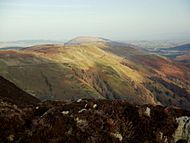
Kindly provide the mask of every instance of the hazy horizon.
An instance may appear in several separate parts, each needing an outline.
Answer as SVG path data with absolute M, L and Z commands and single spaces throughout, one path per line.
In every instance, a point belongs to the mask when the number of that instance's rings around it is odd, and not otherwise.
M 119 41 L 134 40 L 186 40 L 190 39 L 190 0 L 145 0 L 141 1 L 137 0 L 121 0 L 117 1 L 111 0 L 93 0 L 89 1 L 85 0 L 36 0 L 31 1 L 27 0 L 0 0 L 0 17 L 1 21 L 0 26 L 0 41 L 34 40 L 42 40 L 65 41 L 69 40 L 78 36 L 94 36 L 106 38 Z

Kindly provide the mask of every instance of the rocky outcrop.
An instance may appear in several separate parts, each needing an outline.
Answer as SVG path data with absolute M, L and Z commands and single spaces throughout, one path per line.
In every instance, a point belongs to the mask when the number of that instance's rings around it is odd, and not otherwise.
M 183 140 L 189 143 L 190 141 L 190 117 L 185 116 L 181 116 L 183 117 L 176 118 L 177 124 L 178 122 L 178 127 L 174 134 L 175 141 L 182 140 Z
M 139 106 L 130 104 L 124 100 L 78 100 L 73 102 L 57 101 L 46 101 L 33 106 L 17 107 L 17 106 L 4 101 L 0 102 L 0 142 L 7 142 L 48 143 L 58 143 L 62 142 L 67 143 L 73 142 L 94 143 L 163 143 L 172 143 L 179 141 L 179 139 L 184 139 L 188 141 L 187 137 L 189 126 L 185 119 L 186 124 L 181 124 L 182 116 L 190 116 L 190 112 L 183 110 L 149 105 Z M 181 130 L 181 126 L 186 126 L 185 130 Z M 181 136 L 183 131 L 185 133 L 183 137 Z

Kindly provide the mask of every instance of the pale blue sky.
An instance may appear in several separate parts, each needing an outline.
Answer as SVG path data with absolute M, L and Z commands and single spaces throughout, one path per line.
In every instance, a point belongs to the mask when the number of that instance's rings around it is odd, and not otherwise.
M 153 40 L 176 39 L 190 39 L 190 0 L 0 0 L 0 41 L 24 40 L 39 39 L 62 40 L 68 40 L 78 36 L 97 36 L 121 41 L 132 40 Z

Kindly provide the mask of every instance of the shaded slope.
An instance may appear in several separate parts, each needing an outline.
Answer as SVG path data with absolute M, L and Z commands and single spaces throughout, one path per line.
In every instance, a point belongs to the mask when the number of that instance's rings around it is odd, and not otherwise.
M 189 53 L 179 56 L 177 56 L 175 60 L 182 62 L 186 64 L 190 67 L 190 51 Z
M 10 102 L 17 105 L 29 105 L 36 104 L 41 101 L 36 98 L 32 96 L 20 89 L 15 85 L 12 83 L 8 81 L 4 78 L 0 76 L 0 99 Z

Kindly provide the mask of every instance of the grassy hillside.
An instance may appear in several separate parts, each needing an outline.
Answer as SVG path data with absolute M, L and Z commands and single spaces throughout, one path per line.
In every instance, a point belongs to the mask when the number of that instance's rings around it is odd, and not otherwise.
M 63 45 L 42 45 L 26 48 L 20 51 L 0 51 L 0 74 L 12 81 L 21 88 L 42 100 L 50 99 L 53 100 L 68 99 L 91 98 L 98 99 L 96 98 L 105 99 L 125 99 L 132 103 L 143 104 L 149 103 L 154 104 L 173 105 L 185 108 L 190 107 L 189 90 L 190 92 L 190 72 L 189 68 L 164 58 L 154 55 L 150 55 L 127 45 L 102 39 L 91 40 L 91 42 L 87 42 L 83 39 L 75 39 L 70 43 Z M 188 95 L 181 94 L 180 92 L 186 93 Z M 178 87 L 176 92 L 174 86 Z

